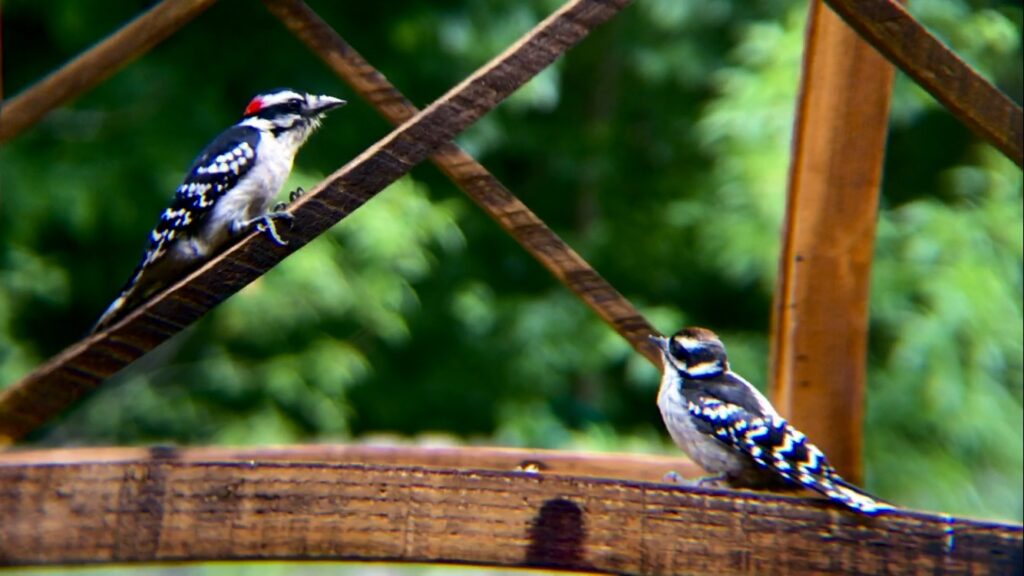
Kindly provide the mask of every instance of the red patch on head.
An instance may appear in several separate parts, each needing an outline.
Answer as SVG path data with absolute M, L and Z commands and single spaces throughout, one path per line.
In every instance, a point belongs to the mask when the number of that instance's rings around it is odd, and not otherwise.
M 249 103 L 245 110 L 244 115 L 248 116 L 257 113 L 263 106 L 263 102 L 261 97 L 256 97 Z

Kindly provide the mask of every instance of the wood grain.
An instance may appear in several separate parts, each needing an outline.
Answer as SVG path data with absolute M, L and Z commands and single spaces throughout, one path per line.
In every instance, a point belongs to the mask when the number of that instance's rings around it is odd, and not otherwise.
M 841 510 L 823 501 L 746 492 L 690 488 L 654 483 L 605 480 L 556 474 L 291 460 L 286 451 L 268 460 L 199 459 L 182 450 L 162 449 L 145 456 L 90 461 L 87 450 L 79 459 L 62 450 L 58 458 L 25 463 L 0 454 L 0 566 L 255 559 L 354 560 L 463 563 L 509 567 L 543 567 L 629 574 L 1006 574 L 1020 569 L 1022 526 L 980 522 L 906 511 L 872 519 Z
M 1020 105 L 1014 102 L 968 65 L 919 23 L 896 0 L 825 0 L 830 7 L 881 53 L 945 106 L 962 122 L 978 135 L 993 145 L 1019 166 L 1024 166 L 1024 115 Z
M 636 308 L 492 174 L 471 156 L 453 143 L 446 143 L 430 159 L 440 170 L 553 275 L 576 295 L 653 364 L 660 367 L 661 355 L 650 343 L 647 336 L 658 333 Z M 264 0 L 264 4 L 297 37 L 318 56 L 340 77 L 387 120 L 397 127 L 420 111 L 407 98 L 302 0 Z
M 623 9 L 631 0 L 571 0 L 502 53 L 429 106 L 327 178 L 290 208 L 296 219 L 293 230 L 284 236 L 291 244 L 282 248 L 262 234 L 250 234 L 183 280 L 163 292 L 107 330 L 86 338 L 47 361 L 21 380 L 0 392 L 0 446 L 14 442 L 97 387 L 103 380 L 198 319 L 209 310 L 353 212 L 495 106 L 601 24 Z
M 810 7 L 801 88 L 797 110 L 780 268 L 773 315 L 772 362 L 774 405 L 828 455 L 830 461 L 847 479 L 860 484 L 863 478 L 861 460 L 866 377 L 870 277 L 894 70 L 887 61 L 820 1 L 815 0 Z
M 37 122 L 53 109 L 85 93 L 112 75 L 124 66 L 166 39 L 213 4 L 216 0 L 164 0 L 113 34 L 46 77 L 8 101 L 0 109 L 0 143 L 9 140 Z
M 167 446 L 128 448 L 123 447 L 63 448 L 40 450 L 15 450 L 0 454 L 0 464 L 34 465 L 58 462 L 112 463 L 171 457 L 182 462 L 227 461 L 294 462 L 325 462 L 390 466 L 410 466 L 502 471 L 535 470 L 550 473 L 613 479 L 660 482 L 668 472 L 674 471 L 689 479 L 697 479 L 707 474 L 681 453 L 677 457 L 626 453 L 584 453 L 554 450 L 491 447 L 429 446 L 369 443 L 365 444 L 338 444 L 292 445 L 285 447 L 191 447 L 184 449 Z

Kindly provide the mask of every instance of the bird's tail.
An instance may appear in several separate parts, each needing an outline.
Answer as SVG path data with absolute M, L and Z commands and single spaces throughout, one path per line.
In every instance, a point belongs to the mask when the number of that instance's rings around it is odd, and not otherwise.
M 94 334 L 110 326 L 129 312 L 139 303 L 140 298 L 144 298 L 146 294 L 140 293 L 144 291 L 151 294 L 151 289 L 143 288 L 143 277 L 146 267 L 147 261 L 143 260 L 136 268 L 115 299 L 107 308 L 90 330 L 90 334 Z
M 816 482 L 814 488 L 831 499 L 859 512 L 869 515 L 874 515 L 893 510 L 894 506 L 884 502 L 869 494 L 835 474 L 834 476 Z
M 125 308 L 128 298 L 128 292 L 123 290 L 119 295 L 108 307 L 90 330 L 90 334 L 94 334 L 110 326 L 126 312 Z

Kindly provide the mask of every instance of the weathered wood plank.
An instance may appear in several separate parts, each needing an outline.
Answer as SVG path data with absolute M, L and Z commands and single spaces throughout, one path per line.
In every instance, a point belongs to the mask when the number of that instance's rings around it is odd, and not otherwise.
M 1020 569 L 1022 527 L 906 512 L 870 519 L 820 501 L 747 492 L 686 488 L 663 484 L 595 479 L 554 474 L 356 464 L 289 460 L 286 450 L 273 460 L 196 459 L 186 451 L 161 450 L 150 457 L 98 461 L 70 458 L 66 451 L 53 461 L 18 462 L 0 454 L 0 565 L 45 565 L 82 563 L 258 559 L 381 560 L 404 562 L 451 562 L 513 567 L 538 566 L 628 574 L 878 574 L 882 573 L 1003 574 Z
M 804 53 L 803 75 L 797 110 L 780 268 L 773 315 L 772 362 L 774 405 L 826 452 L 832 464 L 848 479 L 859 484 L 863 478 L 861 465 L 863 408 L 865 402 L 870 278 L 894 70 L 888 61 L 819 0 L 811 3 Z
M 440 147 L 430 159 L 435 165 L 557 279 L 574 293 L 655 366 L 660 366 L 660 355 L 650 344 L 646 336 L 657 332 L 636 308 L 492 174 L 466 152 L 452 142 Z M 302 0 L 264 0 L 265 5 L 291 31 L 386 119 L 397 127 L 420 111 L 411 102 Z
M 167 38 L 213 4 L 216 0 L 164 0 L 113 34 L 5 103 L 0 109 L 0 143 L 9 140 L 37 122 L 53 109 L 87 92 L 123 67 Z
M 281 447 L 193 447 L 182 449 L 167 446 L 137 447 L 61 448 L 42 450 L 9 451 L 0 454 L 0 465 L 34 465 L 58 462 L 112 463 L 171 457 L 180 462 L 228 461 L 357 463 L 371 465 L 458 468 L 501 471 L 535 470 L 547 473 L 638 481 L 660 482 L 670 470 L 692 479 L 707 475 L 704 471 L 682 455 L 676 457 L 625 453 L 582 453 L 552 450 L 492 447 L 389 445 L 365 444 L 318 444 Z
M 596 28 L 629 4 L 630 0 L 571 0 L 498 56 L 404 124 L 352 160 L 299 200 L 291 209 L 295 217 L 294 229 L 284 237 L 291 243 L 284 247 L 278 246 L 261 234 L 250 234 L 180 282 L 161 293 L 109 329 L 85 339 L 58 354 L 13 385 L 0 392 L 0 446 L 12 443 L 98 386 L 107 377 L 200 318 L 208 310 L 259 277 L 263 273 L 347 216 L 490 110 Z
M 920 24 L 895 0 L 825 0 L 833 10 L 878 50 L 946 107 L 963 123 L 1002 152 L 1019 166 L 1024 166 L 1024 114 L 1022 108 L 974 70 Z

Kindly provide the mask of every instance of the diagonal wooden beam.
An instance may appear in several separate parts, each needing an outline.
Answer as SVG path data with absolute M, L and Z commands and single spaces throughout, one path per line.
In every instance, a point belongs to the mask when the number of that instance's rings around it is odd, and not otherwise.
M 881 53 L 932 95 L 973 131 L 1001 151 L 1019 166 L 1024 166 L 1024 114 L 1021 107 L 986 80 L 921 25 L 896 0 L 825 0 L 830 7 Z
M 660 366 L 660 355 L 648 342 L 647 336 L 657 332 L 630 302 L 610 284 L 491 173 L 471 156 L 452 142 L 440 147 L 431 158 L 432 162 L 468 196 L 553 275 L 583 301 L 655 366 Z M 420 112 L 407 98 L 302 0 L 264 0 L 265 5 L 292 32 L 387 120 L 397 126 Z
M 73 60 L 8 101 L 0 109 L 0 143 L 9 140 L 37 122 L 51 110 L 85 93 L 112 75 L 122 67 L 160 43 L 213 4 L 217 0 L 164 0 Z
M 571 0 L 500 54 L 410 120 L 386 136 L 322 182 L 294 206 L 295 225 L 286 247 L 278 246 L 261 234 L 250 234 L 186 278 L 153 298 L 119 323 L 68 348 L 39 367 L 18 382 L 0 392 L 0 445 L 11 443 L 74 403 L 111 375 L 195 321 L 212 308 L 344 218 L 474 122 L 628 4 L 631 0 Z
M 850 481 L 861 483 L 862 420 L 865 397 L 870 277 L 894 67 L 819 0 L 812 0 L 808 22 L 801 87 L 797 108 L 779 278 L 775 295 L 771 365 L 775 406 L 829 455 L 830 462 Z
M 1021 569 L 1022 526 L 901 510 L 870 519 L 817 499 L 557 474 L 409 465 L 371 465 L 330 459 L 318 461 L 292 457 L 289 449 L 279 449 L 276 458 L 204 457 L 192 450 L 170 448 L 139 455 L 137 450 L 123 450 L 120 458 L 91 459 L 89 450 L 38 455 L 34 461 L 18 461 L 18 454 L 0 455 L 0 566 L 61 566 L 72 564 L 252 560 L 340 560 L 476 564 L 492 566 L 545 568 L 631 575 L 719 574 L 1015 574 Z

